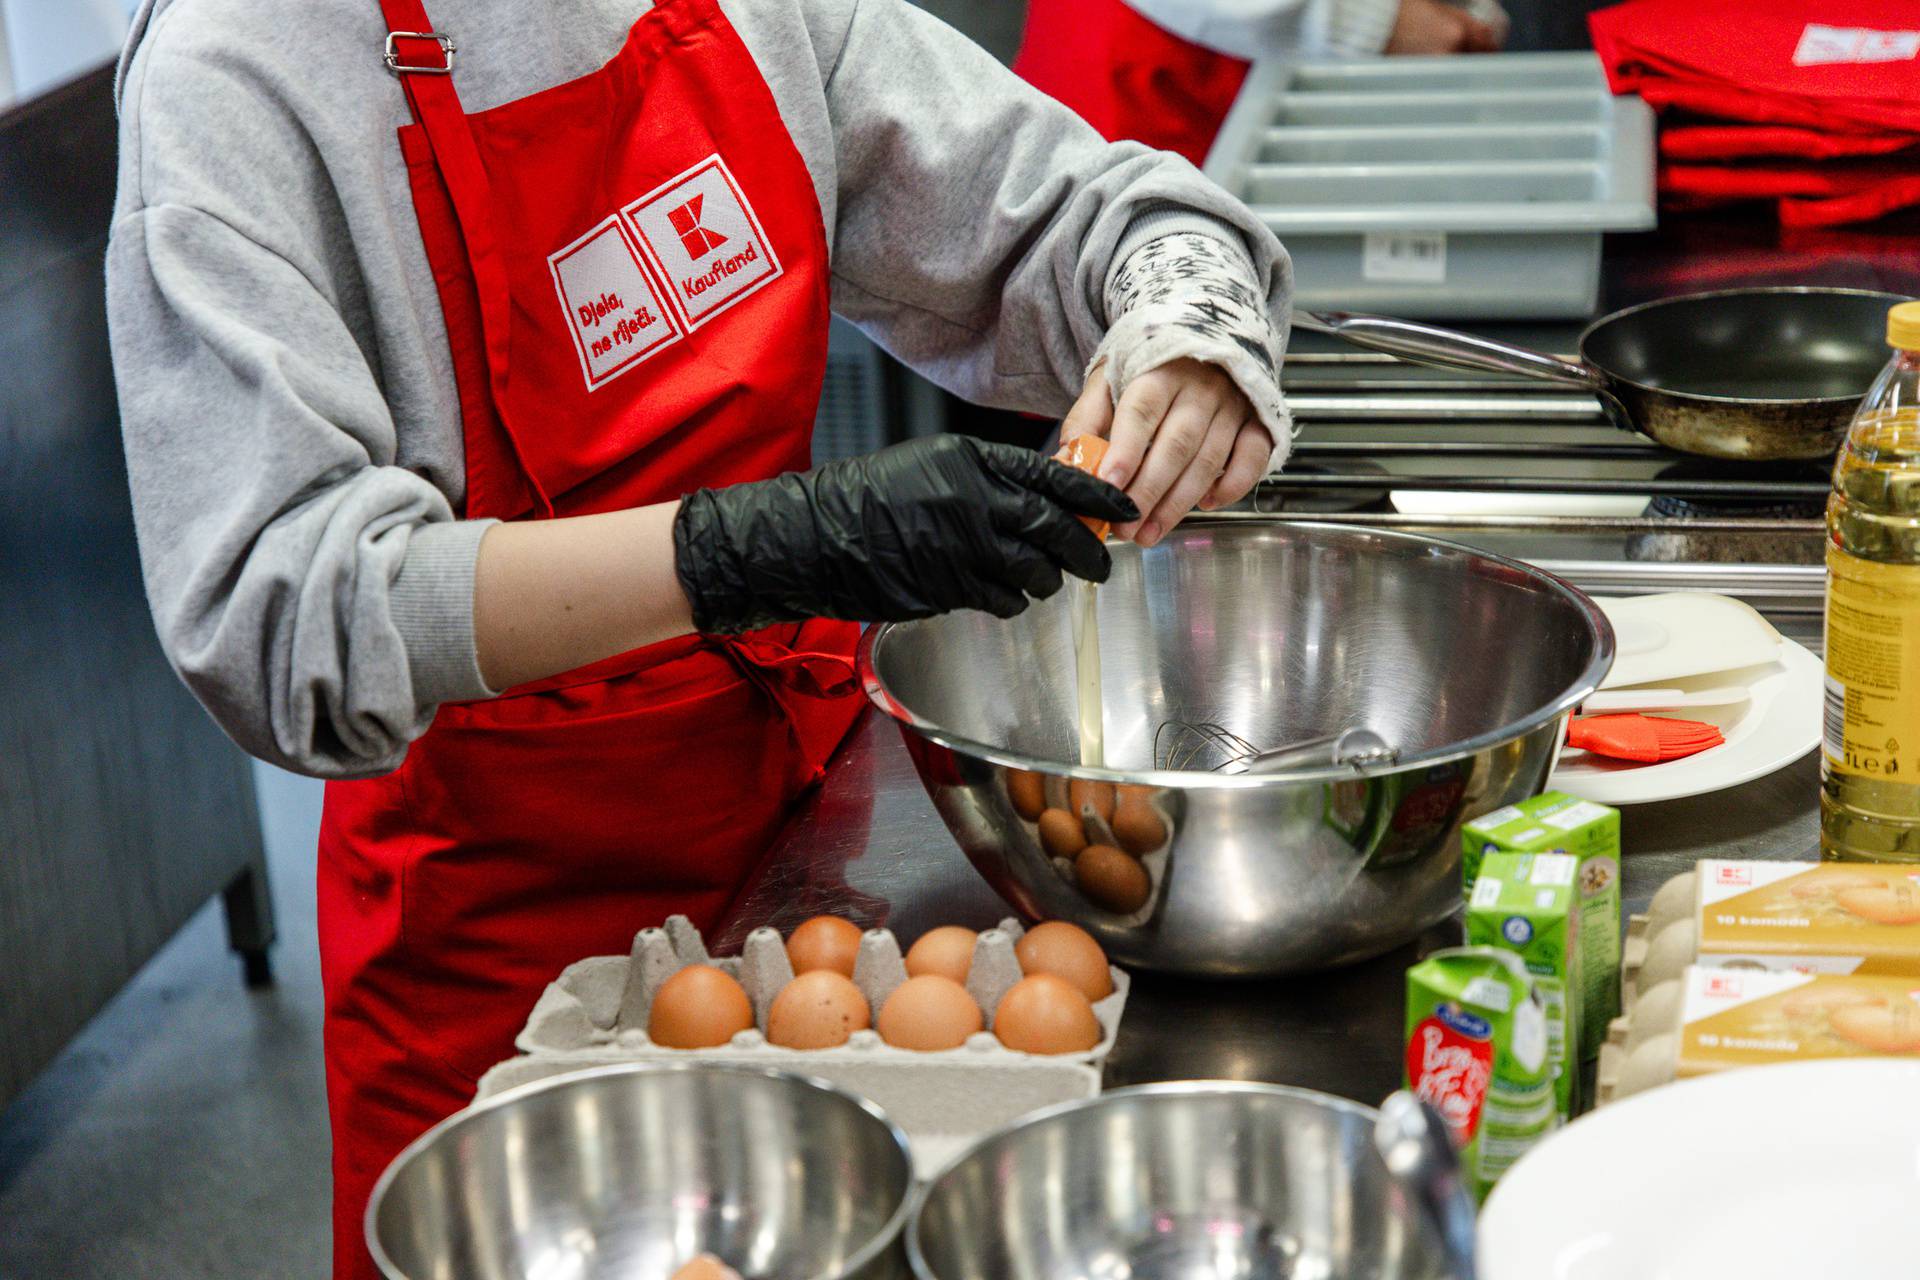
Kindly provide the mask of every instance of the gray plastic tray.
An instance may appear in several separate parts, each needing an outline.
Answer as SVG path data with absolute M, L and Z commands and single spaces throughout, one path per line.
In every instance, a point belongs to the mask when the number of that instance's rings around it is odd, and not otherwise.
M 1454 319 L 1550 319 L 1591 315 L 1597 305 L 1602 232 L 1651 229 L 1655 224 L 1653 116 L 1638 98 L 1611 96 L 1599 60 L 1589 53 L 1554 53 L 1257 65 L 1252 71 L 1207 161 L 1207 175 L 1250 205 L 1283 240 L 1293 258 L 1298 303 L 1314 308 Z

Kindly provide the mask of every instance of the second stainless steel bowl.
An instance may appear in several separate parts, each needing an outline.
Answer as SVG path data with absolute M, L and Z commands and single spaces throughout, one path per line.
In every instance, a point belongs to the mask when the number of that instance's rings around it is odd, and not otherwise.
M 1091 930 L 1116 960 L 1147 968 L 1215 975 L 1277 974 L 1334 965 L 1385 952 L 1446 917 L 1459 904 L 1459 830 L 1466 820 L 1539 791 L 1558 756 L 1567 716 L 1599 683 L 1612 663 L 1613 632 L 1592 600 L 1538 568 L 1425 536 L 1312 523 L 1190 522 L 1151 550 L 1115 545 L 1113 577 L 1098 595 L 1108 768 L 1079 768 L 1070 593 L 1064 592 L 1009 621 L 971 612 L 869 630 L 861 665 L 870 697 L 898 722 L 937 810 L 970 860 L 996 889 L 1029 918 L 1067 918 Z M 1392 766 L 1306 768 L 1264 777 L 1156 768 L 1155 734 L 1174 721 L 1218 723 L 1258 747 L 1278 747 L 1363 726 L 1400 749 Z M 1098 811 L 1118 784 L 1121 804 L 1144 807 L 1165 838 L 1134 842 L 1140 874 L 1104 855 L 1109 883 L 1044 839 L 1033 801 L 1058 812 L 1045 821 L 1099 845 L 1122 842 Z
M 637 1065 L 602 1069 L 533 1084 L 478 1104 L 434 1128 L 400 1155 L 377 1184 L 367 1216 L 368 1243 L 383 1273 L 394 1280 L 619 1280 L 668 1276 L 699 1252 L 712 1252 L 745 1276 L 775 1280 L 890 1280 L 906 1271 L 901 1240 L 912 1180 L 905 1138 L 873 1105 L 819 1082 L 763 1069 L 709 1065 Z

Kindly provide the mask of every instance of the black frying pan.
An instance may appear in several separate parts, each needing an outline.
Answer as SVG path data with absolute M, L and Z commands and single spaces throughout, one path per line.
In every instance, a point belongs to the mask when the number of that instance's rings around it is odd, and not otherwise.
M 1701 456 L 1752 461 L 1825 458 L 1836 452 L 1859 401 L 1890 356 L 1884 341 L 1887 311 L 1905 295 L 1847 289 L 1765 288 L 1721 291 L 1662 299 L 1608 315 L 1589 326 L 1579 340 L 1576 361 L 1414 322 L 1345 313 L 1297 313 L 1297 324 L 1424 365 L 1508 373 L 1580 386 L 1595 392 L 1618 427 L 1642 432 L 1668 448 Z

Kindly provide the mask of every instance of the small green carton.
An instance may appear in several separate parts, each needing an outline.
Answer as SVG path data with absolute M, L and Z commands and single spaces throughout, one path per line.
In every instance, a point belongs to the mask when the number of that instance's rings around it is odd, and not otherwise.
M 1495 811 L 1467 824 L 1463 831 L 1463 885 L 1470 901 L 1482 859 L 1490 852 L 1529 853 L 1562 852 L 1579 858 L 1580 943 L 1582 952 L 1582 995 L 1579 1013 L 1581 1059 L 1596 1058 L 1610 1022 L 1619 1012 L 1621 938 L 1620 877 L 1620 816 L 1617 810 L 1558 792 L 1550 792 Z
M 1578 1100 L 1581 995 L 1583 991 L 1579 931 L 1580 913 L 1576 883 L 1579 860 L 1568 854 L 1516 854 L 1496 852 L 1486 855 L 1466 912 L 1467 943 L 1513 951 L 1531 973 L 1544 1004 L 1547 1022 L 1548 1060 L 1554 1079 L 1556 1106 L 1562 1121 L 1572 1119 Z
M 1445 1120 L 1461 1156 L 1463 1171 L 1478 1198 L 1483 1200 L 1500 1176 L 1557 1125 L 1557 1115 L 1549 1070 L 1544 1007 L 1536 985 L 1523 963 L 1509 951 L 1486 947 L 1463 947 L 1437 951 L 1407 971 L 1405 1086 L 1434 1107 Z

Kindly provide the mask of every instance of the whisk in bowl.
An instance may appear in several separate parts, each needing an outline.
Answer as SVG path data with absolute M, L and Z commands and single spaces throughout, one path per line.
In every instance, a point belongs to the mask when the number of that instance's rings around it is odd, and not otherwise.
M 1163 722 L 1154 733 L 1155 768 L 1172 771 L 1210 771 L 1228 774 L 1280 772 L 1342 764 L 1362 773 L 1368 768 L 1396 763 L 1400 750 L 1369 729 L 1357 726 L 1265 751 L 1217 722 L 1174 719 Z

